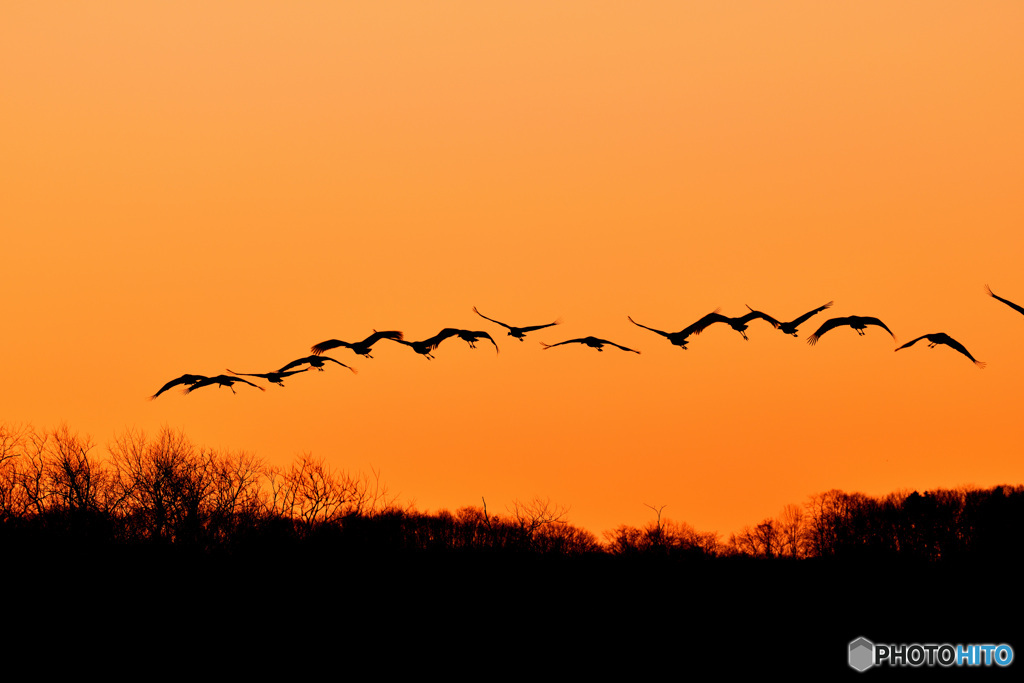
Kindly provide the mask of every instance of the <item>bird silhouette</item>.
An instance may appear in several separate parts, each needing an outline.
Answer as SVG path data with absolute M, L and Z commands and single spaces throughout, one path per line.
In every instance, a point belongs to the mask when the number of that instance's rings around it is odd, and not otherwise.
M 400 331 L 387 331 L 379 332 L 374 330 L 372 334 L 362 341 L 351 343 L 335 339 L 327 340 L 311 347 L 311 352 L 315 355 L 320 355 L 334 348 L 341 347 L 345 347 L 350 349 L 357 354 L 368 358 L 372 358 L 370 351 L 372 346 L 381 339 L 402 340 L 404 334 Z
M 938 344 L 942 344 L 946 345 L 962 354 L 971 360 L 974 364 L 983 369 L 987 363 L 976 360 L 963 345 L 945 333 L 934 333 L 924 335 L 908 342 L 895 349 L 897 351 L 911 346 L 923 339 L 928 339 L 928 348 L 933 348 Z
M 475 305 L 472 310 L 481 317 L 495 323 L 508 329 L 508 335 L 523 341 L 526 333 L 537 330 L 556 325 L 561 324 L 561 320 L 557 320 L 551 323 L 539 325 L 520 327 L 512 326 L 488 317 L 479 312 Z
M 206 376 L 189 374 L 184 374 L 181 376 L 168 382 L 159 389 L 156 393 L 149 397 L 149 400 L 153 400 L 166 391 L 176 386 L 184 384 L 193 385 L 208 378 Z
M 545 350 L 557 346 L 574 343 L 580 343 L 595 349 L 599 351 L 603 351 L 603 346 L 608 345 L 613 346 L 622 350 L 639 354 L 640 352 L 630 348 L 602 339 L 591 336 L 573 339 L 553 344 L 549 344 L 541 343 Z
M 826 304 L 810 311 L 789 322 L 781 322 L 767 316 L 766 317 L 769 321 L 773 321 L 779 330 L 788 335 L 797 336 L 797 328 L 811 317 L 824 310 L 832 306 L 834 302 L 831 301 Z M 748 306 L 751 311 L 755 310 Z
M 310 368 L 308 367 L 301 370 L 288 371 L 282 372 L 282 371 L 266 373 L 240 373 L 227 369 L 227 372 L 241 376 L 253 376 L 265 379 L 270 382 L 278 385 L 284 388 L 283 379 L 292 375 L 307 372 Z
M 668 339 L 670 343 L 687 351 L 687 339 L 690 335 L 698 333 L 714 321 L 716 317 L 723 317 L 719 315 L 720 309 L 716 309 L 691 325 L 677 332 L 672 333 L 663 331 L 640 324 L 635 321 L 628 315 L 627 319 L 635 325 L 656 333 Z
M 432 353 L 442 341 L 452 336 L 458 335 L 460 330 L 453 328 L 444 328 L 436 335 L 425 340 L 412 342 L 401 339 L 393 340 L 399 343 L 409 346 L 417 353 L 424 356 L 427 360 L 435 358 Z
M 219 386 L 226 386 L 231 389 L 232 393 L 236 393 L 232 385 L 237 382 L 240 382 L 254 387 L 265 392 L 264 388 L 240 377 L 227 375 L 219 375 L 212 377 L 207 377 L 193 384 L 184 390 L 187 395 L 197 389 L 207 386 L 215 385 Z
M 988 285 L 985 285 L 985 289 L 988 294 L 992 297 L 1005 304 L 1023 315 L 1024 315 L 1024 308 L 1008 300 L 998 296 L 992 291 Z
M 879 326 L 886 330 L 895 340 L 895 336 L 887 326 L 880 319 L 873 317 L 849 316 L 830 319 L 818 328 L 818 330 L 807 339 L 807 343 L 811 345 L 815 345 L 821 336 L 833 328 L 847 325 L 857 331 L 858 335 L 864 336 L 866 326 L 871 325 Z
M 500 353 L 497 344 L 487 332 L 463 330 L 457 330 L 457 336 L 468 343 L 471 348 L 476 348 L 475 343 L 481 339 L 485 338 L 490 341 L 495 346 L 496 352 Z
M 298 367 L 304 364 L 308 364 L 319 371 L 323 371 L 326 361 L 333 362 L 346 368 L 355 373 L 358 371 L 356 369 L 330 357 L 314 355 L 295 360 L 287 364 L 277 371 L 278 374 L 283 373 L 293 368 Z
M 746 333 L 749 322 L 755 319 L 764 319 L 775 327 L 778 327 L 779 323 L 773 318 L 762 312 L 751 309 L 751 311 L 743 316 L 734 318 L 725 316 L 715 312 L 701 319 L 705 324 L 701 328 L 696 330 L 695 333 L 699 334 L 710 325 L 716 323 L 723 323 L 727 324 L 739 333 L 745 341 L 749 339 Z

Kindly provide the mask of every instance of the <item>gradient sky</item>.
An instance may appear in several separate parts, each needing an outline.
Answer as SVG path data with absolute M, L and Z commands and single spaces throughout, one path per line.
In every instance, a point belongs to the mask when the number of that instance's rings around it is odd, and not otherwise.
M 0 9 L 0 219 L 3 237 L 0 420 L 51 428 L 63 422 L 97 442 L 97 455 L 124 429 L 181 428 L 197 445 L 254 452 L 275 465 L 307 452 L 349 472 L 376 470 L 399 500 L 429 511 L 486 503 L 495 513 L 536 495 L 570 507 L 569 520 L 596 533 L 663 515 L 724 536 L 832 487 L 881 496 L 891 491 L 1024 482 L 1019 400 L 1024 382 L 1024 317 L 984 294 L 983 286 L 1024 305 L 1024 4 L 1017 2 L 517 2 L 102 2 L 5 2 Z M 398 344 L 382 342 L 371 361 L 340 348 L 330 354 L 360 371 L 306 372 L 262 393 L 247 387 L 148 396 L 179 374 L 274 371 L 324 339 L 360 340 L 374 329 L 401 329 L 413 341 L 450 326 L 489 330 L 502 352 L 449 339 L 429 362 Z M 713 326 L 682 351 L 626 319 L 675 332 L 713 309 L 738 317 L 751 305 L 785 321 L 833 299 L 835 307 L 806 323 L 797 340 L 754 321 L 747 343 L 726 326 Z M 898 353 L 884 330 L 833 330 L 813 348 L 803 342 L 828 316 L 879 316 L 901 341 L 945 331 L 990 365 L 982 371 L 949 348 L 918 345 Z M 589 335 L 611 339 L 643 354 L 568 346 L 543 351 L 540 344 Z M 514 324 L 565 323 L 516 341 L 471 311 Z

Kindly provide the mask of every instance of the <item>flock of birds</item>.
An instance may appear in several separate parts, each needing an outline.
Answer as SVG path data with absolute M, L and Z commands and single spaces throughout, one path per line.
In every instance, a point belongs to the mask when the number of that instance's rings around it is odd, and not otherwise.
M 495 341 L 488 332 L 445 327 L 437 335 L 421 341 L 407 341 L 401 331 L 375 331 L 362 341 L 352 342 L 330 339 L 310 347 L 312 355 L 297 359 L 272 372 L 260 373 L 238 373 L 228 369 L 231 374 L 211 376 L 185 374 L 164 384 L 150 399 L 154 399 L 174 387 L 185 386 L 186 394 L 207 386 L 227 386 L 234 394 L 233 384 L 242 383 L 263 391 L 263 387 L 243 377 L 255 377 L 283 387 L 284 378 L 314 369 L 323 371 L 327 362 L 335 363 L 355 373 L 355 368 L 323 354 L 336 348 L 346 348 L 363 357 L 372 358 L 371 349 L 382 339 L 404 345 L 428 359 L 432 359 L 434 350 L 446 339 L 458 337 L 474 348 L 476 343 L 485 339 L 493 344 L 497 354 L 499 350 Z M 740 317 L 726 317 L 717 309 L 677 332 L 667 332 L 641 324 L 627 316 L 631 323 L 666 338 L 671 344 L 686 351 L 689 336 L 697 335 L 716 323 L 727 324 L 746 340 L 748 324 L 755 320 L 763 320 L 784 333 L 796 337 L 800 326 L 812 317 L 833 306 L 831 301 L 787 322 L 782 322 L 765 313 L 748 307 L 750 312 Z M 868 326 L 881 327 L 896 340 L 895 335 L 879 318 L 867 316 L 848 316 L 828 319 L 806 340 L 813 347 L 828 331 L 847 325 L 863 337 Z M 923 335 L 897 347 L 896 352 L 926 339 L 929 347 L 946 345 L 968 358 L 979 368 L 984 368 L 986 364 L 975 359 L 963 344 L 943 332 Z M 540 342 L 545 350 L 559 346 L 577 343 L 602 351 L 604 346 L 611 346 L 627 352 L 640 353 L 636 350 L 605 339 L 589 336 L 549 344 Z M 483 315 L 474 306 L 473 311 L 481 317 L 506 329 L 509 336 L 524 342 L 525 334 L 561 324 L 560 320 L 533 326 L 513 326 Z M 1024 315 L 1024 308 L 997 295 L 986 285 L 987 294 Z

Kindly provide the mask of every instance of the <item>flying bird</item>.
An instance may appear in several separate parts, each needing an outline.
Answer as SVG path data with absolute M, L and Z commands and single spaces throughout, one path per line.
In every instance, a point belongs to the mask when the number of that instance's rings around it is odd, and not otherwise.
M 879 326 L 886 330 L 895 340 L 895 336 L 887 326 L 880 319 L 873 317 L 850 316 L 846 317 L 834 318 L 827 321 L 812 335 L 807 339 L 807 343 L 813 346 L 823 334 L 836 327 L 847 325 L 857 331 L 858 335 L 864 336 L 866 326 L 871 325 Z
M 810 311 L 789 322 L 780 322 L 766 316 L 766 319 L 774 322 L 779 330 L 786 334 L 797 337 L 797 328 L 811 317 L 824 310 L 832 306 L 834 302 L 831 301 L 826 304 Z M 755 310 L 748 306 L 751 311 Z
M 963 345 L 945 333 L 935 333 L 924 335 L 906 343 L 895 349 L 897 351 L 911 346 L 922 339 L 928 339 L 928 348 L 933 348 L 938 344 L 944 344 L 964 355 L 980 368 L 984 368 L 987 363 L 976 360 Z
M 219 376 L 205 378 L 193 384 L 184 391 L 188 394 L 197 389 L 207 386 L 215 385 L 219 386 L 226 386 L 231 389 L 232 393 L 236 393 L 232 386 L 235 382 L 240 382 L 254 387 L 265 392 L 264 388 L 240 377 L 227 375 L 217 375 Z
M 748 328 L 748 323 L 755 319 L 764 319 L 775 327 L 779 326 L 778 321 L 764 313 L 752 309 L 749 313 L 743 316 L 734 318 L 725 316 L 715 312 L 701 319 L 705 324 L 694 332 L 699 335 L 704 329 L 712 324 L 720 322 L 727 324 L 735 330 L 740 333 L 744 340 L 749 340 L 746 331 Z
M 599 351 L 603 351 L 603 346 L 608 345 L 613 346 L 622 350 L 639 354 L 640 352 L 630 348 L 605 340 L 591 336 L 581 338 L 573 339 L 553 344 L 549 344 L 541 343 L 545 350 L 559 345 L 574 343 L 580 343 L 595 349 Z
M 176 386 L 184 384 L 193 385 L 208 378 L 206 376 L 189 374 L 184 374 L 181 376 L 168 382 L 164 385 L 153 395 L 148 400 L 153 400 L 166 391 Z
M 417 353 L 428 359 L 433 359 L 432 351 L 444 340 L 452 336 L 458 335 L 460 330 L 453 328 L 443 328 L 437 335 L 421 341 L 410 342 L 403 339 L 397 339 L 393 341 L 409 346 Z
M 312 367 L 320 371 L 324 371 L 325 362 L 330 361 L 340 365 L 356 373 L 356 369 L 330 357 L 314 355 L 295 360 L 279 369 L 276 373 L 283 373 L 292 368 L 300 366 L 307 363 Z
M 496 343 L 493 339 L 487 332 L 463 330 L 457 330 L 457 336 L 468 343 L 471 348 L 476 348 L 475 343 L 481 339 L 485 338 L 490 341 L 495 346 L 496 352 L 500 353 Z
M 475 305 L 472 310 L 481 317 L 495 323 L 508 329 L 508 335 L 518 339 L 524 342 L 524 335 L 529 332 L 560 324 L 562 320 L 557 320 L 551 323 L 539 325 L 520 327 L 512 326 L 488 317 L 479 312 Z
M 261 378 L 278 385 L 284 388 L 283 379 L 292 375 L 308 371 L 310 368 L 308 367 L 301 370 L 272 372 L 268 373 L 240 373 L 227 369 L 227 372 L 241 376 L 253 376 Z
M 357 354 L 368 358 L 372 358 L 370 351 L 372 346 L 381 339 L 402 340 L 404 334 L 400 331 L 387 331 L 379 332 L 374 330 L 372 334 L 362 341 L 351 343 L 339 340 L 333 339 L 322 342 L 311 347 L 311 352 L 315 355 L 320 355 L 334 348 L 341 347 L 345 347 L 350 349 Z
M 994 294 L 988 285 L 985 285 L 985 289 L 988 294 L 992 297 L 1005 304 L 1015 310 L 1019 313 L 1024 314 L 1024 308 L 1008 300 L 998 296 Z
M 677 332 L 672 333 L 663 331 L 640 324 L 635 321 L 628 315 L 627 319 L 635 325 L 656 333 L 668 339 L 670 343 L 679 347 L 683 350 L 687 350 L 687 337 L 693 334 L 697 334 L 714 321 L 716 317 L 723 317 L 719 315 L 720 309 L 715 309 L 713 312 L 703 317 L 693 324 Z

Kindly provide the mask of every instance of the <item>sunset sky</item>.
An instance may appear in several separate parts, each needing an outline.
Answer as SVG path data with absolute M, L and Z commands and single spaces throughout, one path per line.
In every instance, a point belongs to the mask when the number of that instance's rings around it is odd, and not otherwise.
M 0 421 L 46 429 L 65 423 L 94 440 L 98 457 L 125 429 L 182 429 L 197 445 L 252 453 L 281 466 L 306 452 L 351 473 L 376 471 L 400 501 L 430 512 L 486 502 L 493 513 L 538 496 L 570 508 L 568 520 L 595 533 L 654 520 L 650 505 L 701 530 L 728 535 L 831 488 L 877 495 L 903 490 L 1024 483 L 1020 400 L 1024 386 L 1024 317 L 984 293 L 984 287 L 1024 305 L 1024 2 L 516 2 L 5 2 L 0 9 L 0 224 L 3 238 Z M 359 369 L 303 373 L 261 392 L 245 386 L 150 395 L 178 375 L 274 371 L 325 339 L 361 340 L 373 330 L 401 329 L 409 340 L 425 339 L 447 326 L 490 331 L 501 350 L 448 339 L 429 361 L 398 344 L 381 341 L 370 361 L 341 348 L 328 354 Z M 739 317 L 749 305 L 785 321 L 834 300 L 793 338 L 754 320 L 747 341 L 723 324 L 711 327 L 681 350 L 626 319 L 674 333 L 714 309 Z M 852 314 L 878 316 L 902 343 L 926 333 L 947 332 L 988 365 L 983 371 L 948 347 L 902 349 L 880 328 L 832 330 L 813 348 L 804 341 L 825 319 Z M 542 345 L 592 334 L 643 352 Z M 564 321 L 518 342 L 471 307 L 516 326 Z

